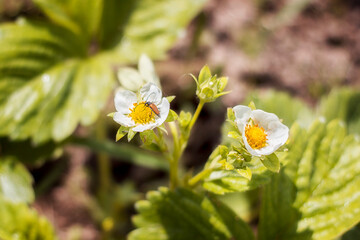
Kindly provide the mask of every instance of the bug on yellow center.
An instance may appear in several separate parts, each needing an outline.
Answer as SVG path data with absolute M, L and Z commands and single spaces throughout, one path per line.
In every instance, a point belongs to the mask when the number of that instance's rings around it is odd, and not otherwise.
M 149 101 L 146 101 L 144 104 L 145 106 L 150 108 L 154 114 L 155 114 L 159 117 L 160 117 L 160 113 L 156 105 L 153 103 Z

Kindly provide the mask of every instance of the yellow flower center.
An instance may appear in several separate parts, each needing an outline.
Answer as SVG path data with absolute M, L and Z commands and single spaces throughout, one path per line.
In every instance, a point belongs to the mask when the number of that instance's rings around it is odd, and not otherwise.
M 245 135 L 247 139 L 248 144 L 254 149 L 259 149 L 266 146 L 267 135 L 264 130 L 263 127 L 259 127 L 258 124 L 252 125 L 254 124 L 247 124 L 245 128 Z
M 141 102 L 132 104 L 135 106 L 133 108 L 129 108 L 129 109 L 131 112 L 128 116 L 137 124 L 147 124 L 155 122 L 155 115 L 150 107 L 145 104 L 145 100 Z

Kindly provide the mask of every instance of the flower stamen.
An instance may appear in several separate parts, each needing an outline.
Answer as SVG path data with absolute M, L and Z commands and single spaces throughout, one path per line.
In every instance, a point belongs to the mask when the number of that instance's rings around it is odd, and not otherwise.
M 141 101 L 141 102 L 132 104 L 135 106 L 133 108 L 129 108 L 129 109 L 131 112 L 128 116 L 137 124 L 147 124 L 155 122 L 155 115 L 150 107 L 146 106 L 145 101 Z
M 250 123 L 246 125 L 245 130 L 245 134 L 248 144 L 254 149 L 259 149 L 264 147 L 268 144 L 266 143 L 267 139 L 267 135 L 263 127 L 259 127 L 258 124 L 252 124 Z

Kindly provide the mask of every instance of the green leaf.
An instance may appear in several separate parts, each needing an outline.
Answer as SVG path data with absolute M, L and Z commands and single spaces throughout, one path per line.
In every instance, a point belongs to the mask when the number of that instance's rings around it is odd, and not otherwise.
M 57 239 L 53 228 L 49 222 L 43 217 L 39 216 L 37 212 L 33 209 L 29 208 L 26 204 L 18 203 L 13 203 L 6 201 L 0 197 L 0 239 L 7 240 L 21 239 L 32 240 L 36 240 L 40 239 L 45 240 L 55 240 Z
M 5 159 L 0 159 L 0 199 L 4 199 L 11 202 L 16 203 L 30 203 L 34 201 L 34 192 L 32 186 L 32 181 L 33 181 L 32 177 L 25 167 L 20 163 L 12 158 Z
M 254 158 L 249 162 L 244 162 L 243 165 L 247 172 L 251 170 L 251 178 L 244 171 L 241 174 L 234 170 L 232 171 L 220 170 L 212 172 L 206 179 L 204 179 L 203 187 L 209 191 L 218 194 L 223 194 L 231 192 L 241 192 L 257 188 L 258 187 L 269 182 L 271 177 L 274 173 L 266 168 L 262 163 L 259 158 Z
M 94 122 L 99 114 L 99 110 L 104 106 L 112 86 L 113 76 L 109 68 L 93 58 L 92 60 L 80 62 L 78 60 L 68 61 L 58 65 L 50 69 L 43 74 L 30 80 L 25 82 L 18 90 L 10 94 L 0 107 L 0 111 L 5 112 L 0 117 L 0 123 L 2 127 L 0 130 L 0 134 L 9 136 L 14 139 L 23 139 L 31 137 L 35 143 L 42 143 L 52 139 L 56 141 L 61 141 L 67 137 L 74 131 L 78 124 L 88 125 Z
M 343 235 L 340 239 L 341 240 L 349 240 L 360 239 L 360 224 L 357 225 Z
M 244 102 L 247 105 L 252 102 L 256 105 L 256 108 L 272 113 L 276 114 L 281 120 L 282 118 L 284 125 L 291 126 L 296 120 L 301 126 L 306 127 L 310 125 L 314 118 L 314 114 L 312 110 L 306 105 L 301 101 L 297 99 L 292 97 L 287 93 L 274 91 L 270 91 L 265 93 L 259 93 L 255 92 L 249 95 Z
M 80 37 L 84 37 L 84 40 L 89 41 L 94 33 L 98 31 L 99 26 L 103 12 L 102 13 L 103 8 L 104 0 L 94 0 L 90 1 L 82 0 L 35 0 L 36 5 L 41 8 L 41 9 L 50 20 L 55 23 L 70 30 L 75 33 Z
M 117 48 L 109 55 L 113 56 L 109 59 L 112 63 L 116 58 L 136 63 L 141 54 L 145 53 L 152 59 L 165 57 L 166 50 L 170 48 L 177 39 L 181 36 L 190 20 L 196 15 L 203 6 L 206 0 L 149 0 L 127 1 L 120 1 L 112 0 L 113 4 L 115 8 L 109 11 L 108 21 L 117 21 L 119 16 L 123 16 L 123 21 L 117 26 L 112 23 L 114 27 L 107 35 L 110 39 L 115 39 L 118 41 L 112 41 Z M 110 42 L 106 45 L 113 46 Z M 106 29 L 107 27 L 103 24 L 102 26 Z M 117 29 L 118 33 L 112 31 Z M 115 17 L 111 18 L 112 13 Z M 123 14 L 118 11 L 122 10 Z M 127 24 L 123 25 L 125 21 Z
M 266 168 L 273 172 L 279 172 L 280 170 L 280 162 L 278 158 L 275 153 L 272 153 L 272 154 L 265 156 L 261 157 L 260 159 Z
M 348 128 L 348 133 L 355 133 L 360 134 L 360 91 L 356 89 L 344 88 L 340 89 L 336 89 L 331 92 L 327 97 L 322 98 L 319 108 L 319 115 L 325 117 L 325 121 L 330 121 L 334 119 L 339 119 L 343 120 L 346 124 Z
M 344 233 L 359 222 L 360 202 L 360 196 L 358 188 L 360 181 L 360 143 L 350 135 L 346 135 L 346 127 L 338 121 L 333 121 L 327 124 L 316 120 L 308 131 L 301 129 L 298 125 L 294 125 L 291 130 L 289 148 L 284 160 L 289 164 L 278 174 L 273 176 L 271 183 L 265 187 L 263 203 L 260 218 L 259 239 L 332 239 Z
M 112 65 L 122 63 L 135 62 L 143 51 L 156 58 L 164 56 L 166 51 L 175 41 L 188 23 L 202 7 L 205 0 L 190 1 L 176 0 L 167 1 L 143 0 L 134 1 L 100 0 L 89 1 L 85 0 L 36 0 L 36 4 L 53 23 L 44 23 L 22 20 L 14 24 L 4 24 L 0 26 L 0 106 L 0 126 L 0 136 L 6 135 L 13 139 L 20 140 L 30 138 L 37 144 L 46 142 L 49 140 L 62 141 L 74 131 L 78 124 L 89 125 L 94 122 L 105 103 L 113 86 L 114 79 Z M 140 63 L 143 73 L 149 73 L 149 64 Z M 98 50 L 99 54 L 92 56 Z
M 215 239 L 254 239 L 254 235 L 248 225 L 241 220 L 236 214 L 221 202 L 216 199 L 198 195 L 187 189 L 178 189 L 171 191 L 166 188 L 160 188 L 160 191 L 152 191 L 147 193 L 147 200 L 138 201 L 135 206 L 139 214 L 133 217 L 133 222 L 139 228 L 129 233 L 128 240 L 146 239 L 167 239 L 171 240 L 180 239 L 204 239 L 208 240 Z M 156 238 L 156 234 L 160 235 Z

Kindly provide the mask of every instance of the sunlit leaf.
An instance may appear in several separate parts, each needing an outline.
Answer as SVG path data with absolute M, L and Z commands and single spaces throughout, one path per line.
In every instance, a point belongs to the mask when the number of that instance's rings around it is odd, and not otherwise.
M 171 240 L 194 239 L 202 239 L 206 240 L 219 239 L 254 239 L 253 233 L 247 224 L 242 221 L 234 212 L 218 200 L 198 195 L 191 191 L 186 189 L 178 189 L 172 192 L 166 188 L 162 188 L 158 191 L 152 191 L 147 193 L 147 200 L 137 201 L 136 208 L 139 214 L 133 218 L 133 222 L 139 228 L 129 233 L 128 240 L 147 239 L 167 239 Z
M 3 159 L 3 157 L 0 161 L 0 198 L 16 203 L 31 203 L 34 199 L 34 192 L 32 186 L 32 181 L 33 181 L 32 177 L 26 168 L 19 162 L 12 158 Z
M 207 0 L 137 0 L 135 5 L 129 5 L 125 16 L 129 16 L 126 26 L 121 25 L 119 33 L 123 35 L 116 48 L 108 57 L 112 57 L 124 59 L 127 61 L 136 62 L 143 52 L 153 59 L 165 57 L 165 50 L 170 48 L 175 41 L 180 37 L 184 35 L 186 26 L 189 22 L 198 12 Z M 112 38 L 119 35 L 112 33 Z M 122 1 L 118 1 L 120 6 Z M 115 16 L 119 16 L 118 11 Z M 127 13 L 131 12 L 130 17 Z M 117 9 L 122 9 L 118 7 Z
M 360 193 L 359 189 L 360 181 L 360 143 L 350 135 L 346 135 L 346 127 L 337 121 L 333 121 L 327 124 L 317 121 L 312 126 L 309 131 L 303 130 L 297 125 L 292 127 L 291 132 L 292 140 L 289 145 L 289 150 L 285 160 L 289 164 L 278 174 L 274 175 L 270 184 L 266 185 L 260 219 L 259 239 L 332 239 L 342 234 L 360 221 Z
M 0 79 L 1 87 L 7 90 L 0 100 L 0 112 L 1 110 L 0 122 L 2 126 L 0 130 L 0 135 L 9 135 L 14 139 L 24 139 L 30 137 L 36 142 L 44 142 L 50 139 L 60 141 L 72 133 L 80 120 L 84 124 L 91 124 L 95 119 L 99 110 L 103 105 L 111 88 L 109 83 L 112 79 L 111 72 L 100 63 L 96 63 L 95 60 L 82 62 L 75 60 L 59 63 L 70 57 L 81 56 L 83 47 L 76 39 L 73 34 L 61 28 L 50 24 L 31 22 L 20 22 L 16 24 L 9 24 L 0 26 L 0 67 Z M 15 84 L 16 88 L 11 87 Z
M 343 88 L 341 89 L 335 89 L 327 96 L 322 99 L 319 108 L 319 115 L 324 117 L 326 121 L 330 121 L 334 119 L 339 119 L 343 120 L 346 124 L 348 128 L 349 133 L 355 133 L 360 134 L 360 91 L 356 89 Z
M 259 158 L 254 158 L 249 162 L 244 162 L 244 166 L 246 167 L 247 171 L 251 171 L 251 179 L 243 174 L 240 174 L 235 171 L 218 170 L 211 173 L 208 177 L 204 179 L 203 185 L 207 190 L 217 194 L 222 194 L 232 192 L 241 192 L 253 189 L 258 187 L 269 182 L 271 177 L 274 173 L 265 167 Z
M 272 153 L 272 154 L 265 156 L 264 156 L 261 158 L 260 159 L 266 168 L 267 167 L 270 171 L 275 172 L 279 172 L 280 168 L 280 162 L 278 158 L 275 153 Z
M 90 1 L 78 0 L 33 0 L 41 9 L 51 21 L 72 31 L 79 36 L 84 36 L 85 39 L 89 39 L 92 35 L 98 31 L 98 30 L 102 15 L 103 4 L 104 0 L 94 0 Z
M 283 92 L 270 91 L 265 93 L 256 93 L 250 94 L 244 102 L 247 105 L 252 102 L 257 108 L 268 112 L 276 114 L 281 120 L 282 118 L 284 125 L 291 126 L 296 120 L 300 125 L 305 127 L 310 125 L 313 119 L 314 114 L 312 110 L 303 102 L 296 98 L 292 97 L 288 94 Z
M 53 140 L 58 142 L 67 138 L 76 128 L 79 124 L 88 125 L 94 122 L 105 103 L 114 84 L 114 63 L 121 64 L 137 60 L 140 54 L 149 52 L 151 57 L 157 57 L 164 56 L 165 51 L 172 45 L 186 25 L 202 6 L 205 0 L 190 1 L 174 0 L 168 1 L 140 0 L 136 1 L 96 0 L 92 1 L 82 0 L 36 0 L 36 3 L 52 23 L 21 20 L 14 24 L 4 24 L 0 26 L 0 101 L 0 136 L 7 135 L 12 139 L 21 140 L 29 138 L 34 142 L 38 144 Z M 142 59 L 140 66 L 144 75 L 153 70 L 149 61 Z

